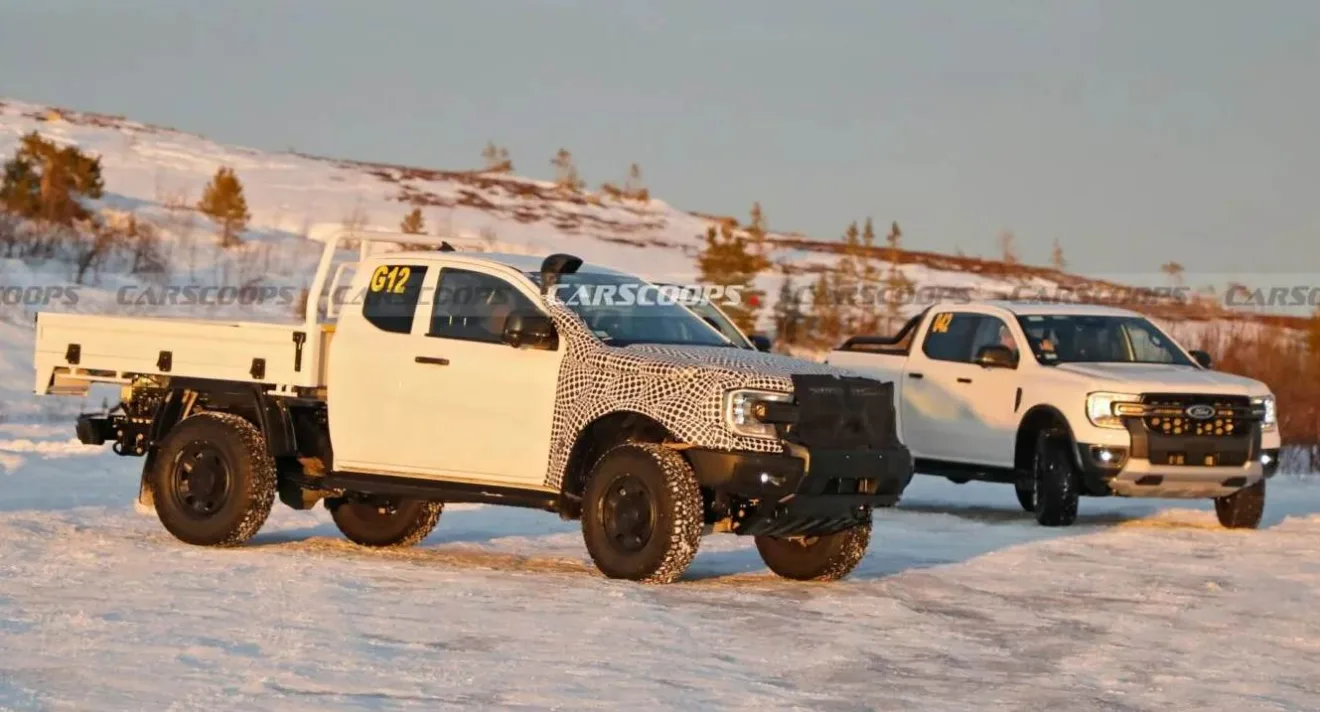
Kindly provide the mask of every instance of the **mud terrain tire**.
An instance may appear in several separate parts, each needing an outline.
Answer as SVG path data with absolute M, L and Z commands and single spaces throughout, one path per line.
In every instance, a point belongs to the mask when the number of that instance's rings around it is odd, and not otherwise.
M 362 546 L 380 548 L 390 547 L 401 548 L 413 546 L 425 539 L 436 527 L 443 508 L 443 502 L 400 498 L 383 498 L 352 495 L 344 498 L 327 499 L 326 504 L 337 527 L 351 541 Z
M 193 545 L 226 547 L 241 545 L 257 533 L 268 517 L 276 497 L 276 470 L 263 436 L 253 424 L 237 415 L 217 412 L 203 412 L 185 419 L 174 427 L 163 440 L 147 478 L 157 516 L 167 531 L 180 540 Z
M 850 574 L 864 557 L 870 540 L 872 526 L 869 522 L 837 533 L 813 537 L 782 538 L 767 536 L 756 536 L 755 541 L 757 549 L 764 563 L 776 574 L 787 579 L 802 581 L 836 581 Z
M 702 534 L 704 511 L 701 491 L 691 466 L 678 451 L 652 443 L 627 443 L 612 448 L 601 457 L 593 468 L 584 493 L 582 523 L 585 545 L 595 565 L 606 577 L 658 584 L 670 583 L 679 579 L 696 555 Z

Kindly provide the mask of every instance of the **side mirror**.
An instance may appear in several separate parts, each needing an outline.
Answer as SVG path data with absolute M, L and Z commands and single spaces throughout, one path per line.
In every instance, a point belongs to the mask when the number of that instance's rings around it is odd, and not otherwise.
M 982 347 L 976 355 L 974 362 L 978 365 L 987 368 L 1003 368 L 1014 369 L 1017 365 L 1017 357 L 1010 347 L 996 344 Z
M 773 349 L 773 344 L 770 338 L 763 334 L 751 334 L 749 339 L 755 347 L 757 351 L 764 352 L 769 352 Z
M 507 317 L 502 336 L 503 342 L 515 348 L 525 347 L 542 350 L 556 350 L 558 341 L 551 317 L 539 312 L 515 312 Z
M 1208 352 L 1201 350 L 1191 350 L 1189 353 L 1202 368 L 1208 369 L 1212 369 L 1212 358 Z

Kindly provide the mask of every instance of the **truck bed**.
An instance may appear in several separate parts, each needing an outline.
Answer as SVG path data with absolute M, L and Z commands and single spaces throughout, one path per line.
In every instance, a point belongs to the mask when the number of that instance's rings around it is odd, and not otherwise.
M 305 325 L 202 320 L 161 317 L 135 317 L 49 313 L 37 314 L 35 355 L 36 378 L 35 391 L 39 394 L 83 394 L 92 382 L 127 383 L 138 375 L 163 375 L 268 384 L 278 391 L 324 386 L 323 355 L 334 328 L 326 327 L 309 339 Z

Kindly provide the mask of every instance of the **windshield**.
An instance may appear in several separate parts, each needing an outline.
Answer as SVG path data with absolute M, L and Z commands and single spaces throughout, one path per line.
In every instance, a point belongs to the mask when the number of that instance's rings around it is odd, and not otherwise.
M 1142 317 L 1074 315 L 1026 315 L 1017 318 L 1026 335 L 1031 349 L 1038 361 L 1043 364 L 1078 363 L 1144 363 L 1194 366 L 1192 362 L 1176 344 L 1153 324 Z
M 581 317 L 596 336 L 609 346 L 626 346 L 634 344 L 661 344 L 734 347 L 733 343 L 726 339 L 711 325 L 678 302 L 679 290 L 662 288 L 630 276 L 608 274 L 577 273 L 560 275 L 554 295 L 566 306 Z M 528 273 L 529 277 L 540 286 L 540 273 Z
M 687 305 L 699 316 L 716 328 L 727 338 L 735 344 L 746 349 L 751 349 L 755 348 L 739 330 L 735 324 L 717 307 L 708 301 L 701 300 Z

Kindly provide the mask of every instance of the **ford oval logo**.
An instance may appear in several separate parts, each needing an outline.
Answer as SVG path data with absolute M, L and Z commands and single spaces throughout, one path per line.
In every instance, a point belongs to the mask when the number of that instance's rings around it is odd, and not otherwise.
M 1197 404 L 1188 407 L 1185 411 L 1186 415 L 1191 418 L 1197 420 L 1206 420 L 1214 417 L 1216 413 L 1216 409 L 1212 406 L 1204 404 Z

